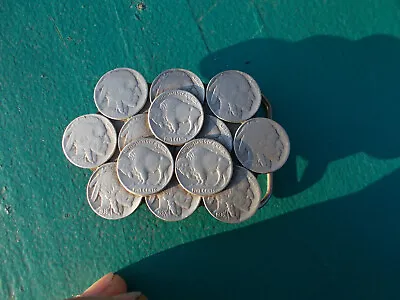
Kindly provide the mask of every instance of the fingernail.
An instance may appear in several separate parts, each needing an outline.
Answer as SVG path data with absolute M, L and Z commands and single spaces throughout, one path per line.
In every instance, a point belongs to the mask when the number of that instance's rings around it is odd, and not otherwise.
M 127 288 L 124 280 L 118 275 L 112 273 L 108 273 L 97 281 L 86 290 L 81 296 L 112 296 L 120 294 L 125 293 Z
M 130 292 L 130 293 L 118 295 L 118 296 L 113 297 L 113 299 L 118 300 L 147 300 L 147 297 L 145 296 L 140 292 Z

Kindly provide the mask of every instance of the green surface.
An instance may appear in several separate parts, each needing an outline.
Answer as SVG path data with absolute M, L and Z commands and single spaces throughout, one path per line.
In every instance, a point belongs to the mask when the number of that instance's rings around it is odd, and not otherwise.
M 137 10 L 136 1 L 21 1 L 1 0 L 0 8 L 0 299 L 60 299 L 80 292 L 103 273 L 120 270 L 129 282 L 130 287 L 142 290 L 153 299 L 396 299 L 400 277 L 400 228 L 398 187 L 400 182 L 400 141 L 398 136 L 400 100 L 400 0 L 273 0 L 265 1 L 215 0 L 211 1 L 145 0 L 145 10 Z M 64 127 L 78 115 L 96 112 L 92 97 L 93 88 L 99 77 L 110 69 L 123 66 L 138 69 L 149 82 L 162 70 L 173 67 L 189 68 L 207 82 L 217 71 L 234 68 L 250 72 L 274 107 L 274 118 L 286 128 L 292 142 L 292 153 L 288 164 L 275 176 L 275 194 L 268 204 L 248 222 L 235 226 L 218 223 L 201 208 L 184 222 L 166 223 L 158 220 L 143 206 L 129 218 L 114 222 L 98 218 L 86 203 L 85 188 L 90 172 L 79 169 L 68 163 L 61 150 L 61 139 Z

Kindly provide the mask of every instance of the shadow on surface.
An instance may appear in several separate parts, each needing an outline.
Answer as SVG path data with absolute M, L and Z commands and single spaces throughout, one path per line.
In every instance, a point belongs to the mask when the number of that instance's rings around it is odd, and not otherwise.
M 397 137 L 400 126 L 400 90 L 399 86 L 400 70 L 400 39 L 382 35 L 369 37 L 356 41 L 352 41 L 337 37 L 327 36 L 318 36 L 295 42 L 272 39 L 259 39 L 247 41 L 221 50 L 211 54 L 202 61 L 200 66 L 203 77 L 210 78 L 222 70 L 237 69 L 247 72 L 257 80 L 262 91 L 272 103 L 274 118 L 285 127 L 291 140 L 291 156 L 283 169 L 276 173 L 274 189 L 274 194 L 279 197 L 291 196 L 306 189 L 321 179 L 328 164 L 333 161 L 361 152 L 379 158 L 394 158 L 400 156 L 400 141 Z M 299 182 L 296 173 L 296 155 L 308 161 L 308 166 Z
M 303 209 L 264 222 L 183 245 L 150 257 L 128 267 L 119 272 L 127 281 L 130 289 L 141 290 L 151 299 L 312 299 L 390 299 L 395 298 L 400 277 L 400 258 L 398 254 L 400 249 L 400 221 L 398 217 L 400 202 L 394 199 L 392 193 L 397 187 L 400 181 L 400 169 L 358 193 Z

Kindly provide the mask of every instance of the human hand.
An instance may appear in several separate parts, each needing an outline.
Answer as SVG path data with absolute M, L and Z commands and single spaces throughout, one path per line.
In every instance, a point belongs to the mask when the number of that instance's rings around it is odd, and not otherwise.
M 112 273 L 108 273 L 93 284 L 86 290 L 80 295 L 75 298 L 71 298 L 66 300 L 80 299 L 85 300 L 148 300 L 142 293 L 138 292 L 133 292 L 127 293 L 127 286 L 124 280 L 118 275 Z

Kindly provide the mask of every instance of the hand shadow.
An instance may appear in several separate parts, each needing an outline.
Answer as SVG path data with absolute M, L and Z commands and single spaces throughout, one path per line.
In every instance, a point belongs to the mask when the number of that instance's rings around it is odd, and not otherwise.
M 295 42 L 290 42 L 274 39 L 257 39 L 244 42 L 221 50 L 207 56 L 200 64 L 202 76 L 210 78 L 222 70 L 237 69 L 247 72 L 257 80 L 262 91 L 272 104 L 275 119 L 286 129 L 291 141 L 291 154 L 287 163 L 276 175 L 274 185 L 274 194 L 279 197 L 290 196 L 301 192 L 320 180 L 330 162 L 361 152 L 379 158 L 395 158 L 400 156 L 400 139 L 397 138 L 400 125 L 398 114 L 400 110 L 400 40 L 391 36 L 377 35 L 353 41 L 331 36 L 318 36 Z M 301 179 L 296 178 L 296 159 L 297 155 L 308 161 L 308 165 Z
M 400 181 L 400 169 L 358 193 L 292 212 L 282 216 L 240 229 L 210 237 L 183 245 L 152 256 L 117 272 L 126 279 L 130 290 L 141 290 L 151 299 L 231 299 L 360 299 L 394 299 L 398 293 L 398 283 L 400 279 L 400 220 L 398 216 L 400 204 L 393 195 Z

